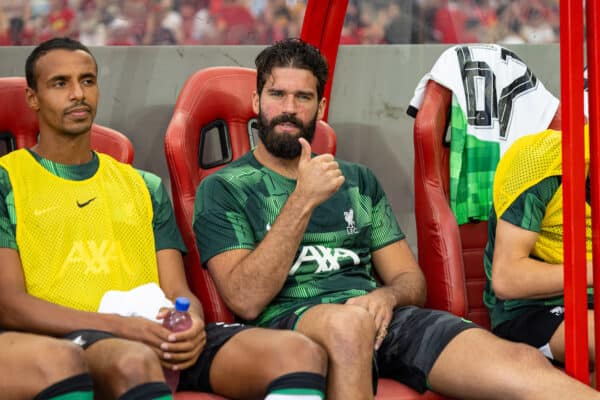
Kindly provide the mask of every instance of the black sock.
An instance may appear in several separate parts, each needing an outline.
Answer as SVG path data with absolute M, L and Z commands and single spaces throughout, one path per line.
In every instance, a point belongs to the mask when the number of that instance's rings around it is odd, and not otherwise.
M 92 380 L 89 374 L 86 373 L 70 377 L 56 383 L 46 388 L 36 395 L 33 400 L 68 399 L 87 399 L 92 400 L 93 398 Z
M 314 399 L 325 399 L 326 383 L 325 377 L 317 373 L 305 372 L 297 372 L 284 375 L 272 381 L 267 390 L 267 394 L 265 400 L 275 399 L 280 398 L 279 395 L 285 395 L 285 398 L 291 400 Z

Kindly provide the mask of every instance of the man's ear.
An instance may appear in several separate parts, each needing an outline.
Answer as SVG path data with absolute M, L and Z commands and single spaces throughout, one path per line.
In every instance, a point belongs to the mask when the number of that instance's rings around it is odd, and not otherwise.
M 37 97 L 37 95 L 35 91 L 29 87 L 28 86 L 25 90 L 26 101 L 30 108 L 35 111 L 39 111 L 39 103 Z
M 257 93 L 255 89 L 252 94 L 252 103 L 253 111 L 257 114 L 259 113 L 260 107 L 260 97 L 258 93 Z
M 327 100 L 324 96 L 319 102 L 317 116 L 317 120 L 321 120 L 324 117 L 327 103 Z

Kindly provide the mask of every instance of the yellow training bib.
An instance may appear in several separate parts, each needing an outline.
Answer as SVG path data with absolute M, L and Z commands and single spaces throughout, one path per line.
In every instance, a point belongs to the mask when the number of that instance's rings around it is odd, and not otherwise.
M 0 165 L 7 170 L 13 190 L 17 226 L 16 237 L 24 272 L 27 291 L 32 295 L 50 302 L 85 311 L 96 311 L 102 296 L 109 290 L 128 290 L 140 285 L 151 282 L 159 283 L 152 224 L 153 214 L 150 194 L 142 177 L 129 165 L 118 162 L 110 157 L 99 153 L 99 168 L 92 178 L 80 181 L 69 180 L 56 176 L 47 170 L 26 150 L 16 150 L 0 159 Z

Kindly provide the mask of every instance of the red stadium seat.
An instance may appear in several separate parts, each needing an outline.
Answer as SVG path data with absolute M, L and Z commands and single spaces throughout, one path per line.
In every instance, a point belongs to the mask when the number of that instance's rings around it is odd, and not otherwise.
M 256 72 L 252 69 L 233 67 L 216 67 L 198 71 L 187 80 L 180 93 L 165 137 L 165 151 L 171 179 L 171 186 L 176 217 L 188 250 L 185 260 L 186 270 L 190 286 L 202 302 L 207 321 L 233 321 L 233 316 L 221 299 L 209 274 L 201 267 L 192 227 L 192 218 L 196 188 L 203 178 L 249 151 L 255 139 L 252 133 L 252 121 L 256 116 L 252 110 L 251 95 L 256 86 Z M 431 392 L 421 395 L 401 384 L 389 379 L 380 379 L 377 400 L 393 399 L 398 400 L 439 400 L 443 398 Z M 318 123 L 312 147 L 316 153 L 336 153 L 336 137 L 332 128 L 322 120 Z M 177 400 L 183 400 L 182 394 L 177 394 Z
M 429 81 L 422 104 L 417 115 L 414 125 L 414 173 L 415 207 L 419 263 L 426 277 L 428 289 L 427 307 L 449 311 L 455 315 L 469 319 L 487 328 L 490 327 L 489 316 L 482 299 L 485 282 L 485 275 L 483 267 L 483 253 L 487 240 L 487 222 L 469 223 L 459 227 L 449 204 L 449 148 L 443 143 L 449 116 L 449 109 L 452 95 L 450 91 L 433 81 Z
M 26 82 L 24 77 L 6 77 L 0 79 L 0 156 L 15 149 L 31 147 L 37 143 L 38 129 L 38 123 L 36 113 L 30 109 L 25 100 L 25 94 Z M 110 155 L 119 161 L 131 164 L 134 156 L 133 146 L 129 139 L 121 133 L 112 129 L 93 123 L 91 141 L 92 147 L 96 150 Z
M 483 302 L 483 292 L 486 279 L 483 266 L 483 255 L 487 240 L 487 221 L 458 225 L 449 204 L 449 148 L 443 142 L 448 124 L 449 112 L 452 94 L 449 90 L 433 81 L 429 81 L 422 104 L 414 123 L 414 175 L 415 207 L 419 263 L 426 277 L 428 289 L 427 307 L 444 310 L 473 321 L 489 329 L 490 323 L 488 312 Z M 556 129 L 560 127 L 560 106 L 550 126 Z

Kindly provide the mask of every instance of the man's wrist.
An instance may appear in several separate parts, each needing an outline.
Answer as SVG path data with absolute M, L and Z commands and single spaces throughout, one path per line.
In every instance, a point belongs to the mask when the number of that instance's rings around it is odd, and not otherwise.
M 313 210 L 317 205 L 313 204 L 313 199 L 300 193 L 295 189 L 290 195 L 287 200 L 286 205 L 295 213 L 293 214 L 302 217 L 307 217 L 311 215 Z
M 384 286 L 377 289 L 375 290 L 379 290 L 382 295 L 386 297 L 387 301 L 387 303 L 391 305 L 392 307 L 396 307 L 398 305 L 399 301 L 398 297 L 396 296 L 396 292 L 393 287 L 388 286 Z

